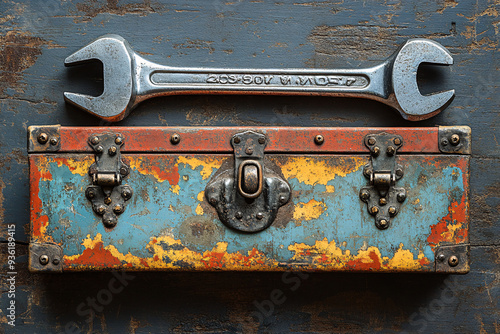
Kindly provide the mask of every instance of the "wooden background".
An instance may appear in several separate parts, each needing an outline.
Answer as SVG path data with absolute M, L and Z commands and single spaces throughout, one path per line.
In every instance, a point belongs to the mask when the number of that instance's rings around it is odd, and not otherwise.
M 222 0 L 190 1 L 44 0 L 2 0 L 0 7 L 0 220 L 5 225 L 16 224 L 17 256 L 16 327 L 7 326 L 6 309 L 8 305 L 6 276 L 1 277 L 0 332 L 29 333 L 107 333 L 230 332 L 377 333 L 410 332 L 440 333 L 461 332 L 500 333 L 500 231 L 499 70 L 498 56 L 500 21 L 498 0 L 466 1 L 457 0 L 421 1 L 262 1 Z M 91 312 L 87 304 L 97 298 L 103 300 L 113 273 L 91 273 L 52 275 L 31 275 L 27 270 L 28 215 L 29 201 L 26 137 L 27 126 L 53 124 L 88 126 L 106 124 L 64 103 L 62 91 L 98 94 L 103 85 L 99 66 L 67 69 L 63 65 L 64 58 L 97 37 L 107 33 L 117 33 L 126 38 L 136 50 L 152 61 L 175 66 L 271 68 L 351 68 L 376 64 L 386 58 L 406 39 L 416 37 L 432 38 L 447 47 L 454 55 L 455 65 L 451 67 L 425 67 L 419 76 L 423 93 L 441 89 L 456 89 L 456 97 L 449 107 L 439 115 L 423 122 L 405 122 L 394 110 L 374 101 L 320 97 L 184 96 L 152 99 L 141 104 L 128 118 L 116 125 L 175 125 L 383 126 L 469 125 L 473 132 L 473 157 L 471 165 L 471 272 L 463 276 L 380 274 L 313 274 L 283 278 L 281 273 L 137 273 L 119 293 L 114 293 Z M 1 260 L 6 261 L 6 231 L 2 229 Z

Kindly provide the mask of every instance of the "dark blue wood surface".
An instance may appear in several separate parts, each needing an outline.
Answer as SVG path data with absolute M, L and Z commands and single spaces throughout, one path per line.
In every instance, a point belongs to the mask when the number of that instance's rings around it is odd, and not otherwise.
M 4 275 L 1 284 L 0 325 L 6 332 L 29 333 L 71 332 L 72 325 L 84 333 L 249 332 L 428 332 L 435 333 L 468 332 L 500 333 L 500 235 L 499 64 L 498 57 L 500 4 L 496 1 L 321 1 L 177 1 L 101 1 L 20 0 L 0 2 L 0 222 L 16 225 L 17 255 L 16 327 L 7 326 L 8 286 Z M 420 76 L 423 92 L 455 88 L 456 97 L 449 107 L 437 116 L 422 122 L 406 122 L 392 109 L 376 102 L 350 99 L 315 97 L 191 96 L 158 98 L 144 102 L 119 126 L 149 125 L 403 126 L 469 125 L 473 134 L 473 157 L 471 165 L 471 273 L 464 276 L 312 274 L 302 277 L 295 274 L 283 278 L 281 273 L 160 273 L 138 274 L 119 292 L 104 301 L 113 273 L 66 274 L 58 276 L 28 274 L 26 261 L 29 202 L 26 132 L 29 125 L 55 124 L 83 126 L 100 125 L 105 123 L 63 103 L 62 91 L 98 93 L 102 86 L 98 66 L 68 69 L 63 66 L 64 58 L 95 38 L 106 33 L 119 33 L 149 60 L 174 66 L 244 67 L 251 68 L 348 68 L 375 64 L 389 56 L 401 42 L 413 37 L 432 38 L 447 47 L 454 55 L 455 65 L 450 68 L 425 67 Z M 91 315 L 88 305 L 93 298 L 102 300 Z M 3 241 L 0 259 L 7 261 L 6 245 Z M 2 231 L 1 238 L 6 241 L 6 232 Z

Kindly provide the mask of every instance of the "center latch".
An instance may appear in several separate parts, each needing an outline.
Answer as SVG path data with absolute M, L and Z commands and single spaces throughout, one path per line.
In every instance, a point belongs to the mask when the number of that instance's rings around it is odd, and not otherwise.
M 375 223 L 378 229 L 385 229 L 389 227 L 391 218 L 398 214 L 401 204 L 406 200 L 406 190 L 403 188 L 395 188 L 394 186 L 397 180 L 401 179 L 404 173 L 402 166 L 396 163 L 396 155 L 397 151 L 403 144 L 403 140 L 401 136 L 387 133 L 381 133 L 377 134 L 369 134 L 364 139 L 364 144 L 370 151 L 371 157 L 371 161 L 365 165 L 363 172 L 364 176 L 369 180 L 370 186 L 361 188 L 360 193 L 360 197 L 363 202 L 367 203 L 368 212 L 375 217 Z
M 282 175 L 278 175 L 279 169 L 272 162 L 265 158 L 264 151 L 267 141 L 265 135 L 251 131 L 247 131 L 233 136 L 231 141 L 234 151 L 234 165 L 229 161 L 223 164 L 207 185 L 205 193 L 209 203 L 216 208 L 220 219 L 226 226 L 242 232 L 257 232 L 265 229 L 271 225 L 276 217 L 279 208 L 287 203 L 290 197 L 290 187 Z
M 115 133 L 106 133 L 97 135 L 91 135 L 88 142 L 95 152 L 95 163 L 90 166 L 89 173 L 92 179 L 92 185 L 88 186 L 85 193 L 87 198 L 92 204 L 93 211 L 101 217 L 105 228 L 113 228 L 117 223 L 117 216 L 123 213 L 125 209 L 125 202 L 129 200 L 132 196 L 133 192 L 131 187 L 127 185 L 122 185 L 122 181 L 129 173 L 130 169 L 121 159 L 120 149 L 124 142 L 124 138 L 121 134 Z

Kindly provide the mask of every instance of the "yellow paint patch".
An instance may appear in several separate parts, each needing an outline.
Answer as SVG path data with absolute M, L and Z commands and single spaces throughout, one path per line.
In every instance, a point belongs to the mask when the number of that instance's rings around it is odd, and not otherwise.
M 313 199 L 306 203 L 300 202 L 296 204 L 294 210 L 293 215 L 293 219 L 299 221 L 308 221 L 314 219 L 316 219 L 320 217 L 322 213 L 326 211 L 327 207 L 324 202 L 320 202 Z
M 204 213 L 204 211 L 200 204 L 198 204 L 195 210 L 195 213 L 198 215 L 203 215 Z
M 202 160 L 198 158 L 193 157 L 179 156 L 177 161 L 177 165 L 182 163 L 190 166 L 193 170 L 198 167 L 202 166 L 202 171 L 201 169 L 200 174 L 203 180 L 208 179 L 212 173 L 214 169 L 219 169 L 223 162 L 215 159 L 211 157 L 207 157 Z
M 335 190 L 334 186 L 328 185 L 326 185 L 326 192 L 331 193 L 333 193 Z
M 170 189 L 172 192 L 173 193 L 178 195 L 180 190 L 180 186 L 178 185 L 172 185 L 170 188 Z
M 56 158 L 56 162 L 60 168 L 63 164 L 66 165 L 73 174 L 77 174 L 83 176 L 87 176 L 89 171 L 90 166 L 95 162 L 95 158 L 92 156 L 87 156 L 82 159 L 81 157 L 75 158 L 77 159 L 71 158 Z
M 314 185 L 321 184 L 326 186 L 328 182 L 333 180 L 337 176 L 344 177 L 349 174 L 358 170 L 358 169 L 366 164 L 366 159 L 362 157 L 339 157 L 337 161 L 335 161 L 335 165 L 329 164 L 326 161 L 319 157 L 292 157 L 283 163 L 276 161 L 283 173 L 286 179 L 296 178 L 300 182 L 309 185 Z
M 200 191 L 202 192 L 199 192 L 197 196 L 197 200 L 201 202 L 204 201 L 204 191 Z

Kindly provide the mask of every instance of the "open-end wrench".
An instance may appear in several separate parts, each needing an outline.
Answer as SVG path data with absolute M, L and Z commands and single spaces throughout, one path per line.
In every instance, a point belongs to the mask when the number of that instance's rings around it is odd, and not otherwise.
M 387 104 L 400 112 L 403 118 L 414 121 L 426 119 L 440 112 L 454 95 L 454 89 L 424 96 L 419 91 L 416 78 L 419 65 L 425 63 L 448 65 L 454 64 L 450 53 L 439 43 L 425 39 L 409 39 L 391 56 L 379 65 L 364 69 L 247 69 L 171 67 L 156 64 L 145 59 L 133 51 L 125 39 L 117 35 L 104 35 L 66 58 L 65 65 L 70 66 L 94 60 L 103 62 L 104 76 L 104 92 L 97 97 L 80 94 L 64 92 L 65 100 L 101 118 L 111 122 L 122 120 L 137 104 L 146 99 L 158 96 L 186 94 L 228 94 L 313 95 L 367 98 Z

